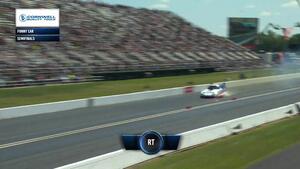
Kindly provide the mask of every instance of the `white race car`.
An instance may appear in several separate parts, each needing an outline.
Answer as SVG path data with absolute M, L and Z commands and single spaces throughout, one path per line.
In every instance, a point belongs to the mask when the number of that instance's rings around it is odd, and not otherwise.
M 208 86 L 208 88 L 202 91 L 201 92 L 200 96 L 202 97 L 200 98 L 219 98 L 224 97 L 226 90 L 226 84 L 224 83 L 220 84 L 215 84 Z

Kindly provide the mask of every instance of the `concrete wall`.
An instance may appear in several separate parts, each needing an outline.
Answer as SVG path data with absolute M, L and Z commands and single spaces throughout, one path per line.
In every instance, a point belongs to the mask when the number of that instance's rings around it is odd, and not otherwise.
M 179 149 L 182 149 L 197 145 L 233 134 L 235 134 L 254 127 L 273 121 L 292 116 L 300 113 L 300 112 L 296 107 L 296 105 L 300 106 L 300 102 L 296 104 L 290 105 L 274 109 L 251 115 L 236 119 L 213 125 L 201 128 L 183 133 L 179 134 L 182 136 L 180 144 Z M 168 153 L 173 151 L 167 151 L 159 153 L 160 154 L 150 156 L 138 151 L 131 151 L 119 150 L 114 152 L 106 154 L 92 158 L 68 165 L 57 168 L 58 169 L 119 169 L 127 167 Z
M 137 101 L 149 99 L 153 99 L 171 96 L 183 94 L 184 92 L 184 88 L 182 87 L 177 87 L 179 88 L 174 88 L 151 91 L 141 92 L 127 94 L 110 96 L 101 97 L 97 97 L 93 98 L 94 102 L 93 101 L 93 106 L 100 106 L 105 105 L 116 104 L 120 103 Z
M 277 81 L 282 80 L 286 80 L 295 78 L 299 78 L 300 77 L 300 73 L 295 73 L 293 74 L 288 74 L 273 76 L 263 77 L 250 79 L 240 80 L 232 81 L 228 82 L 228 87 L 233 87 L 247 85 L 261 83 Z
M 23 116 L 27 116 L 41 114 L 56 112 L 61 111 L 69 110 L 87 107 L 87 103 L 86 99 L 79 99 L 81 100 L 76 100 L 59 102 L 49 103 L 32 105 L 15 107 L 11 108 L 6 108 L 0 109 L 0 119 L 6 119 L 19 117 Z
M 166 89 L 151 91 L 133 93 L 127 94 L 99 97 L 90 98 L 77 100 L 73 100 L 60 102 L 32 105 L 16 107 L 0 109 L 0 119 L 4 119 L 13 118 L 32 115 L 50 113 L 81 108 L 89 107 L 94 106 L 99 106 L 115 104 L 129 102 L 166 97 L 184 94 L 199 92 L 204 89 L 209 85 L 205 84 L 203 85 L 199 85 L 184 87 Z M 289 74 L 283 75 L 258 78 L 242 80 L 233 81 L 227 82 L 227 87 L 232 87 L 252 84 L 257 83 L 269 82 L 288 79 L 300 78 L 300 73 L 296 73 L 294 74 Z

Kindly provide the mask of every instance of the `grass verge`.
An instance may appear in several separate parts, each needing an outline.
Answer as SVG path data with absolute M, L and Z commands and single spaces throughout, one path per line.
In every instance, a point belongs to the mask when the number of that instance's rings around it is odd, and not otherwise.
M 228 137 L 212 142 L 187 150 L 163 156 L 132 167 L 129 169 L 200 169 L 246 169 L 251 165 L 269 156 L 279 152 L 292 145 L 300 143 L 300 116 L 287 119 L 260 127 L 237 135 Z
M 77 84 L 55 85 L 49 86 L 41 86 L 22 88 L 0 89 L 0 108 L 17 106 L 24 105 L 43 103 L 75 99 L 79 99 L 91 97 L 108 96 L 108 95 L 121 94 L 141 91 L 167 88 L 174 87 L 184 86 L 192 84 L 204 84 L 222 81 L 227 80 L 236 80 L 240 78 L 239 76 L 241 72 L 217 72 L 219 73 L 198 74 L 182 76 L 178 76 L 155 78 L 136 79 L 132 80 L 108 81 L 87 83 Z M 265 69 L 259 70 L 244 71 L 245 77 L 250 78 L 266 76 L 279 74 L 296 72 L 295 70 L 291 70 L 283 72 L 272 69 Z

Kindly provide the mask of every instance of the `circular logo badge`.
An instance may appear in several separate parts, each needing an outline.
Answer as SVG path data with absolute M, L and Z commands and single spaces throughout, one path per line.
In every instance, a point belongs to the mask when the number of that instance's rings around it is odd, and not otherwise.
M 19 17 L 19 19 L 21 22 L 25 22 L 26 20 L 26 15 L 25 14 L 21 14 Z
M 159 153 L 163 148 L 164 142 L 163 138 L 160 133 L 153 131 L 147 131 L 140 136 L 139 141 L 139 145 L 141 150 L 146 154 L 151 155 Z

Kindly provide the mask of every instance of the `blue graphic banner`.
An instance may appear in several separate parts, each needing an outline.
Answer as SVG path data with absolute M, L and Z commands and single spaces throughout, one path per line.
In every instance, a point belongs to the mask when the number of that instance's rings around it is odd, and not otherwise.
M 58 35 L 17 35 L 16 37 L 16 41 L 18 42 L 22 42 L 37 41 L 41 42 L 54 41 L 60 41 L 60 36 Z
M 30 35 L 34 34 L 41 35 L 59 35 L 60 33 L 60 29 L 58 27 L 52 28 L 35 28 L 23 27 L 19 27 L 17 28 L 16 29 L 16 35 L 25 35 L 30 34 Z

